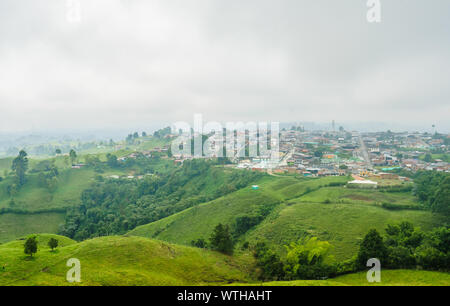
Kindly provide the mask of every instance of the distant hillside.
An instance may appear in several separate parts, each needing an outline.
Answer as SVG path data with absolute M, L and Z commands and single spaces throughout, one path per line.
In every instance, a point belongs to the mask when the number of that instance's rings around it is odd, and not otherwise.
M 23 246 L 24 240 L 18 240 L 0 245 L 0 265 L 5 265 L 5 271 L 0 270 L 0 285 L 70 285 L 66 280 L 66 274 L 69 268 L 65 266 L 69 258 L 79 258 L 81 265 L 81 285 L 190 285 L 223 284 L 249 281 L 247 270 L 249 264 L 241 259 L 232 258 L 215 252 L 188 247 L 180 246 L 139 237 L 108 237 L 98 238 L 78 243 L 64 237 L 44 234 L 38 235 L 39 251 L 31 261 L 23 252 Z M 55 237 L 59 240 L 61 245 L 55 252 L 51 252 L 47 245 L 49 237 Z

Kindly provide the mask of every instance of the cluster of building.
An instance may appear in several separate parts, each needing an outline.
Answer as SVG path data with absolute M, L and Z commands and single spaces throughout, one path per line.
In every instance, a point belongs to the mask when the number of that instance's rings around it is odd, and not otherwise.
M 348 132 L 343 130 L 331 132 L 327 131 L 305 131 L 299 128 L 293 128 L 289 130 L 282 130 L 280 136 L 280 162 L 274 167 L 262 158 L 241 159 L 237 165 L 238 168 L 245 168 L 257 171 L 268 172 L 275 175 L 288 173 L 306 176 L 323 176 L 356 175 L 363 178 L 374 177 L 385 179 L 407 179 L 390 172 L 396 169 L 403 169 L 413 171 L 421 170 L 450 171 L 449 161 L 437 158 L 433 159 L 432 152 L 439 152 L 443 156 L 448 156 L 450 136 L 435 135 L 416 133 L 396 133 L 388 132 L 370 133 Z

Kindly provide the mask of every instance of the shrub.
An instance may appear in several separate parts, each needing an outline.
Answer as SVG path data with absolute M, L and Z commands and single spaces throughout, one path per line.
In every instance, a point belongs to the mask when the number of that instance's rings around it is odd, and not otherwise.
M 228 225 L 223 225 L 219 223 L 215 228 L 212 235 L 211 236 L 210 241 L 210 245 L 212 249 L 223 253 L 231 255 L 233 252 L 233 244 L 232 239 Z
M 364 269 L 366 268 L 367 261 L 372 258 L 377 258 L 383 264 L 387 262 L 387 256 L 388 254 L 387 249 L 380 234 L 374 229 L 371 229 L 365 237 L 361 243 L 357 258 L 357 263 L 359 268 Z

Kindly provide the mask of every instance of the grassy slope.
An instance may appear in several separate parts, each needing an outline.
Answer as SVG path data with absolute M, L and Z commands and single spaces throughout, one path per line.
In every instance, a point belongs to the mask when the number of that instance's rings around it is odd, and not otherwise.
M 300 286 L 391 285 L 450 285 L 450 274 L 437 272 L 402 270 L 383 270 L 381 276 L 382 283 L 376 284 L 368 284 L 365 272 L 341 276 L 336 278 L 322 281 L 292 281 L 257 283 L 249 277 L 249 269 L 252 263 L 250 257 L 229 257 L 215 252 L 171 244 L 140 237 L 106 237 L 89 240 L 79 243 L 67 238 L 55 235 L 43 234 L 37 236 L 39 245 L 38 253 L 31 259 L 23 253 L 24 240 L 16 240 L 0 246 L 0 285 L 72 285 L 66 281 L 66 273 L 71 268 L 66 266 L 67 259 L 78 258 L 81 264 L 81 283 L 74 285 L 227 285 Z M 59 247 L 53 252 L 47 247 L 47 243 L 51 236 L 59 240 Z
M 58 177 L 58 185 L 56 190 L 51 194 L 48 189 L 39 186 L 37 174 L 29 175 L 27 183 L 21 188 L 18 194 L 14 196 L 15 204 L 13 208 L 24 209 L 30 212 L 34 212 L 45 209 L 53 209 L 58 208 L 62 209 L 73 205 L 79 202 L 81 193 L 93 180 L 95 176 L 95 171 L 88 169 L 69 169 L 61 171 Z M 9 202 L 11 198 L 7 193 L 6 186 L 12 183 L 13 177 L 9 178 L 0 183 L 0 207 L 9 207 Z
M 394 193 L 390 193 L 373 190 L 355 189 L 351 188 L 333 187 L 325 187 L 301 197 L 301 202 L 323 203 L 328 200 L 332 203 L 351 203 L 374 204 L 379 204 L 384 202 L 401 205 L 412 205 L 417 204 L 417 202 L 412 194 L 404 192 Z
M 52 192 L 45 188 L 39 186 L 37 173 L 28 173 L 27 177 L 28 181 L 14 197 L 14 206 L 10 206 L 11 197 L 7 193 L 7 186 L 13 183 L 14 178 L 10 176 L 0 182 L 0 208 L 21 209 L 29 214 L 9 214 L 0 215 L 0 243 L 8 241 L 32 233 L 56 233 L 60 224 L 64 222 L 64 209 L 79 204 L 82 191 L 88 188 L 98 174 L 91 169 L 70 169 L 63 156 L 48 158 L 55 161 L 55 165 L 59 168 L 58 184 L 56 190 Z M 138 145 L 133 145 L 124 150 L 113 153 L 119 156 L 125 155 L 139 149 L 148 150 L 155 147 L 161 147 L 168 143 L 166 139 L 161 140 L 148 137 Z M 153 165 L 155 171 L 166 172 L 174 167 L 172 161 L 162 159 Z M 11 172 L 12 157 L 0 159 L 0 176 L 4 176 L 3 171 Z M 133 170 L 110 169 L 100 175 L 106 177 L 112 175 L 124 175 L 133 174 Z M 29 168 L 33 169 L 39 162 L 46 158 L 29 158 Z M 97 153 L 102 160 L 106 160 L 106 154 L 100 150 L 87 153 Z M 79 152 L 79 159 L 83 162 L 84 156 Z
M 64 213 L 43 213 L 27 215 L 19 214 L 11 214 L 9 213 L 0 215 L 0 244 L 32 233 L 56 233 L 60 224 L 64 223 Z
M 366 278 L 366 272 L 345 275 L 333 279 L 316 281 L 312 280 L 280 281 L 261 283 L 255 283 L 250 285 L 273 286 L 450 286 L 450 274 L 448 273 L 413 270 L 381 270 L 381 283 L 369 283 Z M 244 284 L 232 284 L 246 286 L 249 284 Z
M 136 228 L 128 234 L 131 235 L 149 237 L 176 243 L 188 245 L 192 240 L 200 238 L 208 239 L 214 227 L 220 222 L 228 224 L 232 222 L 236 216 L 254 211 L 261 205 L 280 201 L 270 193 L 265 192 L 261 190 L 254 191 L 249 188 L 245 188 L 229 195 L 212 201 L 183 211 L 179 213 L 149 224 Z M 263 181 L 270 182 L 271 178 L 267 178 Z
M 427 230 L 440 224 L 444 221 L 441 217 L 426 211 L 392 211 L 373 206 L 358 204 L 333 204 L 303 203 L 299 202 L 294 204 L 280 206 L 277 211 L 266 219 L 256 228 L 247 234 L 247 241 L 263 240 L 267 241 L 280 251 L 284 250 L 283 245 L 301 238 L 306 232 L 323 240 L 328 240 L 334 247 L 333 253 L 338 260 L 349 259 L 357 252 L 361 240 L 368 231 L 373 228 L 383 232 L 387 224 L 408 221 Z
M 139 237 L 106 237 L 93 239 L 78 243 L 64 237 L 56 236 L 63 244 L 55 252 L 51 252 L 47 246 L 49 235 L 39 235 L 39 251 L 31 261 L 23 252 L 23 240 L 14 241 L 0 246 L 0 264 L 6 265 L 5 271 L 0 270 L 0 285 L 68 285 L 66 274 L 69 269 L 66 265 L 68 258 L 79 258 L 81 265 L 81 285 L 184 285 L 225 284 L 233 282 L 248 282 L 246 269 L 248 265 L 245 259 L 237 259 L 214 252 L 188 247 L 179 246 Z
M 330 241 L 334 246 L 334 254 L 337 260 L 347 259 L 353 256 L 357 250 L 359 242 L 369 229 L 375 228 L 382 232 L 388 223 L 410 221 L 426 230 L 439 225 L 446 220 L 427 211 L 404 210 L 392 211 L 373 205 L 382 198 L 387 201 L 393 199 L 397 203 L 408 203 L 414 200 L 408 195 L 402 196 L 398 194 L 353 190 L 349 191 L 342 187 L 324 187 L 317 191 L 315 190 L 332 182 L 344 181 L 349 178 L 337 177 L 330 177 L 318 179 L 303 179 L 272 177 L 263 179 L 259 184 L 261 188 L 257 191 L 253 191 L 248 188 L 158 221 L 137 228 L 128 234 L 133 235 L 155 238 L 179 244 L 188 244 L 195 239 L 201 238 L 208 239 L 215 225 L 222 223 L 231 224 L 237 216 L 251 212 L 264 203 L 274 203 L 281 202 L 269 216 L 259 225 L 247 233 L 241 241 L 251 241 L 264 240 L 271 244 L 280 252 L 284 251 L 283 245 L 296 240 L 307 233 L 317 236 L 322 239 Z M 368 201 L 356 200 L 347 204 L 334 204 L 308 203 L 302 202 L 314 198 L 320 202 L 329 197 L 330 190 L 338 195 L 361 194 L 368 198 Z

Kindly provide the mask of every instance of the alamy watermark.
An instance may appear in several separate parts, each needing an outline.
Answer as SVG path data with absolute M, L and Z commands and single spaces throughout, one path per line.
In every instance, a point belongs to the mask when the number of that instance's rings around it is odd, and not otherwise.
M 71 268 L 67 271 L 66 278 L 66 280 L 71 283 L 76 282 L 81 282 L 81 264 L 79 259 L 75 258 L 71 258 L 67 261 L 66 266 Z
M 367 261 L 367 267 L 370 267 L 369 271 L 367 273 L 366 277 L 368 282 L 371 283 L 377 282 L 377 283 L 381 282 L 381 263 L 379 259 L 375 258 L 372 258 Z
M 277 166 L 279 162 L 279 122 L 227 122 L 224 124 L 217 122 L 209 122 L 203 123 L 203 119 L 201 114 L 195 114 L 193 126 L 186 122 L 176 122 L 172 127 L 172 133 L 176 134 L 177 138 L 171 143 L 171 152 L 175 157 L 192 158 L 215 158 L 226 157 L 230 159 L 243 158 L 247 157 L 252 158 L 260 158 L 266 162 L 267 168 L 272 168 Z
M 66 20 L 70 23 L 80 23 L 82 20 L 82 7 L 81 0 L 66 0 Z M 367 0 L 366 4 L 368 8 L 367 15 L 366 13 L 367 22 L 372 23 L 381 23 L 381 0 Z M 128 4 L 128 1 L 122 2 L 123 5 Z
M 67 22 L 72 23 L 80 23 L 82 20 L 82 12 L 81 1 L 79 0 L 66 0 L 66 18 Z
M 379 0 L 368 0 L 367 3 L 367 7 L 369 8 L 367 12 L 367 21 L 370 23 L 380 23 L 381 21 L 381 1 Z

